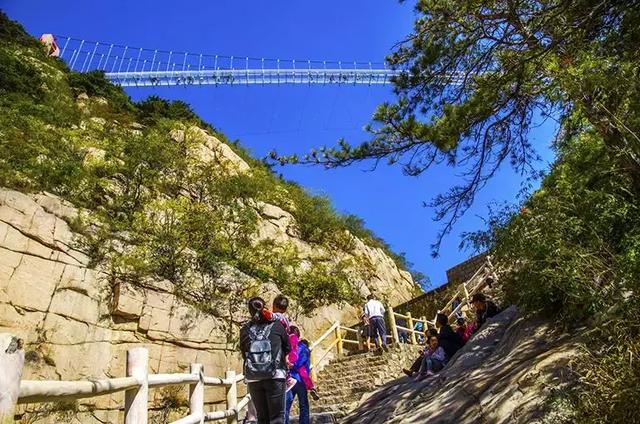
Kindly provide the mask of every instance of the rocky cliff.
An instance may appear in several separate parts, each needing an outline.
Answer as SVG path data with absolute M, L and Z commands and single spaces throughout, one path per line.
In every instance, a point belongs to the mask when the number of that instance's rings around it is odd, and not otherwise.
M 24 194 L 10 189 L 0 189 L 0 330 L 16 334 L 26 341 L 27 363 L 23 379 L 75 379 L 124 376 L 125 351 L 136 343 L 149 347 L 151 371 L 159 373 L 185 371 L 191 362 L 203 363 L 208 375 L 223 375 L 225 369 L 240 369 L 233 327 L 227 317 L 208 314 L 176 295 L 173 285 L 170 281 L 147 279 L 143 285 L 132 285 L 116 280 L 99 265 L 92 264 L 91 256 L 82 251 L 81 235 L 74 233 L 69 224 L 78 217 L 78 209 L 50 193 Z M 354 255 L 365 257 L 372 268 L 368 269 L 369 280 L 355 274 L 359 292 L 364 295 L 374 290 L 394 304 L 407 300 L 415 290 L 411 277 L 382 252 L 356 240 Z M 259 238 L 294 243 L 306 257 L 329 254 L 295 237 L 295 221 L 291 214 L 274 205 L 258 204 L 261 214 Z M 71 410 L 81 422 L 115 422 L 122 406 L 122 395 L 111 395 L 63 406 L 49 405 L 49 408 Z M 336 304 L 322 307 L 296 317 L 307 337 L 313 338 L 336 320 L 351 322 L 357 320 L 357 309 L 354 305 Z M 222 143 L 202 131 L 203 141 L 201 155 L 207 157 L 219 153 Z M 155 391 L 156 407 L 161 408 L 174 393 Z M 233 161 L 239 169 L 248 169 L 248 165 L 226 151 L 224 160 Z M 265 285 L 260 290 L 269 298 L 278 292 L 276 285 Z M 220 400 L 222 393 L 208 389 L 209 402 Z M 40 414 L 56 421 L 62 412 Z M 24 409 L 31 412 L 41 410 L 41 405 Z M 32 413 L 24 417 L 39 416 Z

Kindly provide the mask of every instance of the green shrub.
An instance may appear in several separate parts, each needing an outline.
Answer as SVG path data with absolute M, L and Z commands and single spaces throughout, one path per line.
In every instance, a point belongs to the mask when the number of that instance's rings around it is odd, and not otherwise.
M 34 101 L 40 101 L 44 98 L 43 80 L 37 70 L 25 62 L 25 58 L 9 54 L 4 47 L 0 53 L 0 98 L 3 104 L 7 104 L 15 99 L 15 95 L 22 97 L 28 97 Z
M 140 118 L 144 121 L 149 122 L 154 122 L 162 118 L 175 120 L 200 121 L 200 118 L 196 115 L 188 104 L 182 101 L 171 101 L 152 95 L 136 104 Z
M 122 88 L 111 83 L 105 76 L 105 72 L 101 70 L 96 70 L 85 73 L 70 72 L 68 76 L 68 82 L 75 94 L 85 93 L 90 96 L 98 96 L 107 99 L 112 107 L 117 111 L 126 112 L 134 112 L 135 108 L 129 97 Z
M 580 383 L 568 395 L 578 421 L 598 423 L 632 421 L 640 405 L 640 393 L 637 389 L 640 379 L 640 364 L 638 360 L 640 331 L 637 314 L 640 309 L 638 298 L 640 291 L 640 202 L 629 174 L 619 167 L 620 161 L 608 152 L 601 138 L 588 127 L 558 144 L 558 160 L 540 188 L 519 208 L 502 208 L 492 214 L 488 231 L 471 234 L 470 241 L 491 248 L 495 261 L 502 269 L 501 281 L 508 301 L 518 304 L 525 310 L 557 319 L 559 324 L 568 328 L 585 327 L 593 328 L 586 336 L 585 356 L 574 365 Z

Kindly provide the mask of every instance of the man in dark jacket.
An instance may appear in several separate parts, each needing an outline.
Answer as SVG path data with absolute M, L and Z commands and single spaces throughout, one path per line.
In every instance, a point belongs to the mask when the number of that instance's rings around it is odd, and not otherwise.
M 482 293 L 476 293 L 472 296 L 471 303 L 474 308 L 476 315 L 476 319 L 474 327 L 474 333 L 478 331 L 486 321 L 486 320 L 495 316 L 501 311 L 494 302 L 486 299 L 485 295 Z
M 438 344 L 444 349 L 447 362 L 463 345 L 462 340 L 458 334 L 449 326 L 448 318 L 445 314 L 439 313 L 436 318 L 436 325 L 439 330 L 437 338 L 438 338 Z
M 265 319 L 263 313 L 265 301 L 257 296 L 248 301 L 248 307 L 251 320 L 240 329 L 240 347 L 244 362 L 244 372 L 248 389 L 257 412 L 258 424 L 283 424 L 285 420 L 285 397 L 287 369 L 285 359 L 290 350 L 289 337 L 282 323 L 277 320 L 270 321 Z M 264 347 L 271 345 L 270 349 Z

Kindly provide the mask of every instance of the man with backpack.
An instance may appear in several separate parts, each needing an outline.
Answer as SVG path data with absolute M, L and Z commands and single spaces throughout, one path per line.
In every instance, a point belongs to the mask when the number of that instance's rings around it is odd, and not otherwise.
M 265 301 L 259 297 L 254 297 L 248 301 L 248 307 L 251 318 L 240 330 L 240 347 L 244 363 L 244 373 L 250 395 L 255 406 L 258 424 L 283 424 L 285 419 L 285 397 L 287 370 L 285 358 L 291 349 L 287 332 L 283 324 L 278 320 L 269 320 L 264 317 Z

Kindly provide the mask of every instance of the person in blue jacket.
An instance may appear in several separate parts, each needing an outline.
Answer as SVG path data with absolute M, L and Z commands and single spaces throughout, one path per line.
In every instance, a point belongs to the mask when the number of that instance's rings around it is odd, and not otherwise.
M 297 360 L 290 370 L 290 375 L 297 381 L 291 390 L 287 392 L 286 399 L 286 414 L 285 423 L 288 424 L 290 411 L 296 396 L 298 397 L 299 407 L 299 424 L 310 424 L 310 411 L 308 394 L 310 390 L 313 397 L 317 400 L 317 394 L 313 387 L 313 383 L 310 378 L 310 350 L 307 341 L 302 339 L 298 345 L 298 354 Z M 296 326 L 291 326 L 290 331 L 297 333 L 299 338 L 299 330 Z

